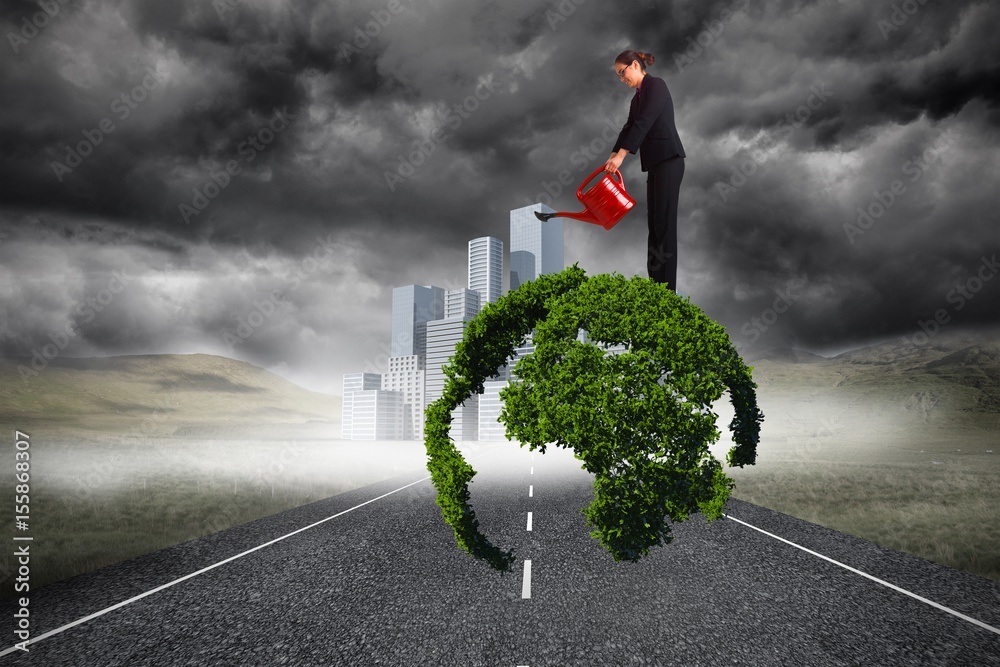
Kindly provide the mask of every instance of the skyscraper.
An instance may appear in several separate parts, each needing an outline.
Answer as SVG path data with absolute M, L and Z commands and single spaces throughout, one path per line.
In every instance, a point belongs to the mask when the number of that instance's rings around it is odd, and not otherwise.
M 505 435 L 506 426 L 498 420 L 503 406 L 499 393 L 508 385 L 510 378 L 510 366 L 505 366 L 498 370 L 497 375 L 483 382 L 484 390 L 479 397 L 478 414 L 478 440 L 501 441 L 506 440 Z
M 457 345 L 463 338 L 465 328 L 473 317 L 468 315 L 427 322 L 427 352 L 425 382 L 425 398 L 427 406 L 442 397 L 446 379 L 443 370 L 454 354 Z M 475 393 L 460 406 L 453 411 L 450 434 L 454 441 L 478 439 L 478 406 L 479 396 Z
M 344 392 L 342 418 L 342 437 L 346 440 L 384 440 L 399 439 L 403 437 L 404 415 L 403 404 L 404 394 L 399 391 L 385 391 L 381 389 L 382 375 L 373 373 L 344 374 Z
M 445 293 L 445 305 L 444 318 L 447 319 L 464 317 L 471 319 L 477 315 L 480 309 L 481 302 L 479 292 L 470 289 L 460 288 L 449 290 Z
M 497 302 L 502 294 L 503 268 L 503 243 L 499 238 L 486 236 L 469 241 L 469 248 L 468 287 L 480 293 L 480 305 Z
M 344 439 L 357 440 L 397 440 L 403 437 L 404 414 L 403 397 L 402 391 L 366 390 L 351 392 L 352 424 L 351 434 L 344 432 Z
M 534 212 L 554 212 L 551 208 L 541 203 L 510 210 L 510 291 L 516 290 L 520 285 L 533 280 L 543 274 L 560 272 L 565 268 L 563 236 L 564 232 L 563 219 L 557 218 L 543 222 L 534 217 Z
M 381 384 L 382 390 L 395 391 L 402 393 L 403 411 L 403 419 L 401 439 L 406 440 L 423 439 L 423 432 L 425 401 L 424 397 L 425 385 L 425 357 L 419 354 L 388 358 L 388 371 L 382 375 Z
M 391 356 L 396 357 L 426 354 L 426 322 L 444 318 L 444 308 L 445 290 L 441 287 L 408 285 L 393 289 Z
M 510 211 L 510 290 L 514 291 L 522 285 L 544 274 L 561 272 L 565 267 L 563 235 L 564 228 L 562 219 L 554 219 L 544 222 L 537 219 L 533 212 L 553 212 L 552 208 L 540 203 Z M 505 426 L 497 421 L 502 407 L 499 393 L 511 378 L 511 371 L 519 360 L 533 351 L 532 336 L 529 334 L 505 368 L 499 369 L 496 377 L 484 383 L 484 392 L 480 402 L 479 425 L 479 438 L 485 440 L 504 439 Z
M 470 289 L 459 288 L 446 291 L 445 296 L 445 317 L 439 320 L 431 321 L 426 324 L 427 338 L 426 346 L 425 401 L 427 406 L 442 396 L 445 382 L 443 368 L 455 353 L 456 346 L 463 338 L 465 328 L 479 311 L 479 293 Z M 450 432 L 454 440 L 477 440 L 478 424 L 478 395 L 474 395 L 453 411 L 453 419 Z

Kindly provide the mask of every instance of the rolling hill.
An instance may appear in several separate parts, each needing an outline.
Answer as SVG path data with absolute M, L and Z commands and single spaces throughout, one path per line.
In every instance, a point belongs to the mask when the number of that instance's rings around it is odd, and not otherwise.
M 317 437 L 340 438 L 341 397 L 311 392 L 254 365 L 211 354 L 122 356 L 98 358 L 56 358 L 35 376 L 23 378 L 17 366 L 30 360 L 0 358 L 0 423 L 15 428 L 84 434 L 116 433 L 138 429 L 168 436 L 233 437 L 302 434 L 315 430 Z M 765 433 L 791 438 L 819 429 L 856 438 L 882 432 L 923 437 L 970 432 L 1000 441 L 1000 330 L 946 331 L 921 347 L 903 339 L 865 347 L 830 358 L 783 348 L 748 355 L 765 417 Z
M 195 354 L 187 355 L 148 355 L 93 358 L 55 358 L 35 376 L 23 377 L 17 366 L 29 364 L 29 360 L 0 359 L 0 423 L 16 428 L 82 435 L 135 431 L 168 436 L 242 437 L 250 433 L 295 431 L 299 434 L 312 430 L 327 437 L 340 437 L 341 398 L 309 391 L 252 364 L 212 355 Z
M 829 358 L 777 349 L 749 357 L 765 417 L 764 430 L 792 437 L 803 434 L 806 424 L 812 423 L 829 435 L 843 436 L 847 441 L 868 440 L 880 434 L 915 440 L 952 440 L 972 435 L 986 447 L 991 441 L 1000 446 L 1000 331 L 944 332 L 922 347 L 903 339 L 857 349 Z M 798 431 L 786 427 L 798 422 Z

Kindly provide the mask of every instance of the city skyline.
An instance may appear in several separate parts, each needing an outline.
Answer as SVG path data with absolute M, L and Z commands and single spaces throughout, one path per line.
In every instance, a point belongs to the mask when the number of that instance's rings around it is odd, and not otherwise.
M 580 210 L 574 190 L 609 154 L 635 94 L 614 75 L 613 58 L 627 47 L 655 54 L 649 73 L 667 82 L 686 156 L 678 213 L 678 289 L 724 327 L 742 352 L 794 348 L 828 355 L 885 340 L 924 341 L 932 330 L 998 326 L 999 251 L 994 220 L 1000 201 L 1000 99 L 995 82 L 1000 59 L 991 27 L 1000 23 L 1000 5 L 980 0 L 934 3 L 681 0 L 669 3 L 398 3 L 231 3 L 63 3 L 51 18 L 36 4 L 16 4 L 1 18 L 7 53 L 0 61 L 4 150 L 0 156 L 0 284 L 0 356 L 43 368 L 55 358 L 145 354 L 215 354 L 253 363 L 310 389 L 339 395 L 342 375 L 359 362 L 386 369 L 392 288 L 418 280 L 447 289 L 465 288 L 468 239 L 504 236 L 510 210 L 539 201 L 559 210 Z M 610 231 L 579 221 L 565 222 L 565 251 L 588 274 L 646 275 L 645 179 L 637 155 L 627 156 L 621 173 L 637 207 Z
M 422 439 L 425 408 L 441 397 L 446 381 L 443 370 L 463 337 L 465 328 L 487 304 L 497 302 L 502 295 L 499 288 L 504 270 L 502 241 L 495 237 L 481 237 L 468 241 L 467 288 L 445 289 L 436 286 L 411 284 L 393 288 L 391 340 L 394 354 L 386 360 L 387 372 L 353 370 L 343 375 L 342 438 L 351 440 Z M 552 212 L 545 204 L 537 204 L 510 210 L 510 251 L 514 259 L 510 268 L 510 283 L 513 289 L 544 274 L 561 271 L 565 266 L 562 220 L 539 221 L 533 212 Z M 451 434 L 455 440 L 503 439 L 503 427 L 498 422 L 501 406 L 499 392 L 510 378 L 510 368 L 533 349 L 529 339 L 484 387 L 484 394 L 471 396 L 452 413 Z

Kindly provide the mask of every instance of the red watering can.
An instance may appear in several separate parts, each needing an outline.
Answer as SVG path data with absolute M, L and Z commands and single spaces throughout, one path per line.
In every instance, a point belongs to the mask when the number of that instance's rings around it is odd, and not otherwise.
M 617 184 L 607 173 L 585 193 L 583 188 L 598 174 L 604 171 L 603 165 L 589 175 L 578 188 L 576 195 L 586 210 L 578 212 L 560 212 L 546 213 L 534 212 L 535 216 L 543 222 L 555 217 L 567 217 L 599 225 L 609 230 L 635 205 L 635 201 L 626 191 L 621 173 L 617 171 L 613 172 L 618 176 Z

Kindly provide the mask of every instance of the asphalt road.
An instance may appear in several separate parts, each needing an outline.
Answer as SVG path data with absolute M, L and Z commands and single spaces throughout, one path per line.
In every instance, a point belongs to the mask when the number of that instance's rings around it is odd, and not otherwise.
M 30 594 L 31 645 L 0 657 L 0 665 L 157 665 L 413 665 L 529 667 L 556 665 L 866 665 L 1000 665 L 1000 585 L 740 501 L 730 501 L 727 514 L 986 624 L 987 629 L 727 518 L 708 524 L 700 516 L 674 527 L 675 540 L 636 564 L 616 564 L 588 533 L 580 510 L 591 500 L 590 477 L 559 449 L 543 456 L 509 445 L 483 448 L 473 464 L 478 473 L 470 488 L 482 531 L 498 546 L 514 549 L 519 560 L 514 572 L 503 577 L 457 549 L 450 528 L 443 523 L 430 479 L 396 490 L 425 476 L 419 471 L 36 590 Z M 170 586 L 174 581 L 346 510 L 352 510 Z M 0 605 L 6 627 L 2 648 L 14 646 L 14 601 Z M 73 626 L 67 625 L 163 585 L 163 589 Z M 530 597 L 525 597 L 523 560 L 531 560 Z

